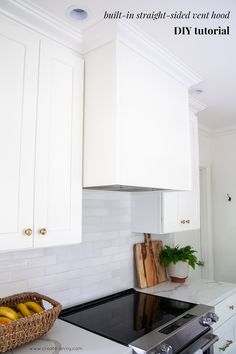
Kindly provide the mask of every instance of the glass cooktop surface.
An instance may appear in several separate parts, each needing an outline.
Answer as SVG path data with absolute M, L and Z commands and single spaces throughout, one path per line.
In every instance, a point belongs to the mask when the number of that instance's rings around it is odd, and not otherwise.
M 198 305 L 194 304 L 162 297 L 138 292 L 133 289 L 130 289 L 125 291 L 84 304 L 72 307 L 61 312 L 59 318 L 73 324 L 120 343 L 126 345 L 155 329 L 166 324 L 170 321 Z

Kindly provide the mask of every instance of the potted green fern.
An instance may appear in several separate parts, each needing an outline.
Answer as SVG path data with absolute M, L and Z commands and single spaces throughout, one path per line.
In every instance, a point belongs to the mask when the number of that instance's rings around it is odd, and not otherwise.
M 203 266 L 203 262 L 199 261 L 195 255 L 196 251 L 189 245 L 182 247 L 178 245 L 173 247 L 166 245 L 160 253 L 160 262 L 166 267 L 169 278 L 174 282 L 180 283 L 184 283 L 189 273 L 189 267 L 190 265 L 194 270 L 196 265 Z

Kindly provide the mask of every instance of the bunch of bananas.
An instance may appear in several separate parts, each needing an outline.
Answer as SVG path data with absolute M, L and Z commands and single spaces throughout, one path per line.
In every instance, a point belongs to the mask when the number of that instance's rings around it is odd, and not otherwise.
M 21 303 L 17 305 L 16 305 L 15 309 L 13 309 L 9 307 L 4 306 L 0 306 L 0 326 L 3 326 L 15 320 L 17 320 L 21 318 L 30 316 L 36 313 L 40 313 L 44 310 L 39 304 L 33 301 L 28 301 L 30 302 Z

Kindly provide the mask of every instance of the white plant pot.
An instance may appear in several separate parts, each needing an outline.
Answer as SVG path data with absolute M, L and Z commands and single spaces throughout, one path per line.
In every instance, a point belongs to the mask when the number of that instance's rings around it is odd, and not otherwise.
M 180 261 L 175 264 L 174 263 L 170 263 L 167 267 L 167 273 L 172 282 L 183 283 L 188 276 L 189 272 L 189 267 L 188 263 Z

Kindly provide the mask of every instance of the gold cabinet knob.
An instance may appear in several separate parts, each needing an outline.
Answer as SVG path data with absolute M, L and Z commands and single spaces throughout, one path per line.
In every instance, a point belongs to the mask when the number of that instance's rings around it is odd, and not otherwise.
M 47 230 L 44 228 L 43 228 L 39 230 L 39 233 L 44 236 L 47 234 Z
M 234 305 L 230 305 L 229 308 L 229 309 L 234 310 Z
M 179 221 L 183 224 L 185 224 L 186 221 L 184 220 Z
M 190 224 L 190 220 L 188 220 L 190 219 L 186 220 L 186 223 Z
M 32 234 L 32 229 L 28 228 L 24 230 L 24 234 L 27 236 L 31 236 Z

